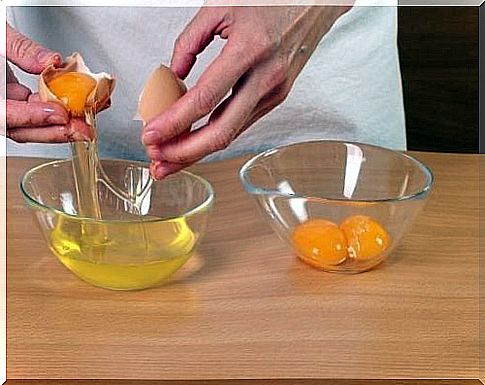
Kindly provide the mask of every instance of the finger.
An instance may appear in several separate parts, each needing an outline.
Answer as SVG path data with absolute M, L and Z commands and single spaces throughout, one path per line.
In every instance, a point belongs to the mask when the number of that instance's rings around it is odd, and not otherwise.
M 12 62 L 25 71 L 32 74 L 39 74 L 49 65 L 59 66 L 62 62 L 62 58 L 60 54 L 47 49 L 36 43 L 15 30 L 7 22 L 6 41 L 6 55 L 8 60 Z
M 159 179 L 164 177 L 173 171 L 173 169 L 168 168 L 166 163 L 171 163 L 181 165 L 185 167 L 201 159 L 210 154 L 226 148 L 242 131 L 245 123 L 250 116 L 257 103 L 257 98 L 254 97 L 253 89 L 249 83 L 236 93 L 224 101 L 214 112 L 206 125 L 197 130 L 182 136 L 165 144 L 158 146 L 159 153 L 158 158 L 152 160 L 167 162 L 154 169 L 154 176 Z
M 151 146 L 146 146 L 146 152 L 149 159 L 156 160 L 163 160 L 163 157 L 160 145 L 149 145 Z M 170 143 L 171 142 L 178 141 L 182 140 L 189 135 L 190 135 L 190 129 L 185 131 L 177 137 L 168 142 Z
M 247 118 L 242 128 L 239 132 L 239 134 L 245 131 L 253 125 L 257 121 L 277 107 L 278 103 L 274 101 L 272 97 L 262 98 L 256 106 L 251 114 Z M 151 175 L 156 179 L 162 179 L 167 176 L 174 173 L 191 165 L 194 162 L 183 163 L 171 163 L 166 161 L 156 160 L 151 163 Z M 163 147 L 157 146 L 149 146 L 147 149 L 148 158 L 153 159 L 163 159 Z M 220 108 L 213 112 L 214 119 L 223 114 L 224 109 L 222 104 Z
M 179 78 L 183 79 L 188 75 L 196 60 L 196 56 L 204 50 L 213 39 L 223 18 L 223 14 L 216 8 L 204 8 L 203 6 L 179 36 L 175 43 L 171 63 L 171 69 L 177 74 Z
M 186 164 L 179 164 L 161 161 L 153 161 L 150 166 L 150 172 L 151 176 L 155 179 L 160 180 L 171 174 L 173 174 L 189 166 L 190 164 L 184 165 Z
M 161 144 L 177 136 L 198 120 L 213 111 L 236 83 L 251 67 L 259 59 L 258 55 L 245 54 L 241 51 L 241 47 L 237 44 L 227 43 L 221 53 L 209 66 L 201 76 L 196 85 L 192 88 L 166 111 L 148 122 L 144 129 L 143 136 L 143 144 L 148 145 Z
M 40 102 L 42 101 L 39 94 L 37 93 L 33 93 L 30 95 L 29 96 L 27 100 L 29 103 L 32 102 Z
M 33 127 L 55 125 L 66 125 L 69 119 L 68 113 L 62 106 L 56 103 L 29 102 L 12 100 L 6 100 L 6 116 L 7 128 L 26 127 Z
M 41 127 L 22 127 L 10 129 L 7 130 L 7 136 L 11 139 L 19 143 L 24 143 L 28 142 L 33 143 L 62 143 L 76 141 L 85 141 L 93 138 L 93 133 L 92 128 L 87 125 L 82 119 L 73 119 L 66 125 L 56 125 Z
M 7 99 L 15 100 L 20 101 L 26 101 L 29 97 L 31 93 L 31 90 L 27 87 L 21 84 L 17 83 L 8 83 L 6 86 L 6 95 Z

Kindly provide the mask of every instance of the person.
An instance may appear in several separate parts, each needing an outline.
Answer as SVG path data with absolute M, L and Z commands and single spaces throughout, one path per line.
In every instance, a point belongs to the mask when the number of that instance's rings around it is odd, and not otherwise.
M 156 176 L 161 178 L 200 160 L 215 160 L 299 141 L 315 139 L 339 139 L 366 142 L 396 149 L 405 149 L 404 117 L 396 38 L 396 7 L 363 7 L 355 6 L 203 7 L 199 9 L 166 7 L 156 8 L 128 7 L 41 7 L 9 8 L 8 19 L 13 26 L 41 44 L 56 49 L 48 60 L 42 54 L 32 69 L 15 59 L 11 61 L 27 72 L 38 73 L 44 65 L 76 50 L 81 52 L 92 69 L 112 73 L 118 78 L 111 109 L 100 114 L 98 132 L 101 156 L 144 160 L 148 158 L 157 162 Z M 170 64 L 175 73 L 187 82 L 189 91 L 168 110 L 140 128 L 140 121 L 134 121 L 138 95 L 148 75 L 160 61 Z M 7 135 L 17 141 L 50 141 L 72 140 L 83 127 L 73 128 L 65 114 L 50 106 L 59 119 L 49 126 L 42 120 L 47 129 L 19 127 L 18 120 L 27 120 L 33 127 L 40 122 L 7 107 Z M 66 148 L 55 146 L 21 145 L 9 142 L 7 155 L 21 154 L 50 156 L 67 156 Z M 40 47 L 30 40 L 24 43 L 34 51 L 24 54 L 32 58 Z M 20 137 L 20 131 L 33 137 Z M 17 72 L 17 77 L 29 82 Z M 13 127 L 9 119 L 17 120 Z M 18 37 L 18 31 L 10 36 Z M 22 103 L 30 104 L 29 98 Z

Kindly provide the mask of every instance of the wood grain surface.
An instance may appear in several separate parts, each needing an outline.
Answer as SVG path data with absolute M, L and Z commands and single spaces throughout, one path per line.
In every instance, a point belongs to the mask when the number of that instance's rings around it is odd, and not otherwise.
M 448 380 L 444 379 L 424 380 L 363 380 L 341 379 L 256 379 L 250 380 L 246 379 L 232 380 L 170 380 L 166 381 L 148 380 L 31 380 L 8 380 L 5 385 L 481 385 L 480 380 L 472 379 L 462 379 Z
M 478 155 L 414 154 L 430 166 L 436 177 L 436 184 L 426 208 L 390 259 L 378 268 L 360 275 L 340 275 L 320 272 L 298 261 L 273 233 L 251 199 L 238 184 L 237 171 L 244 159 L 199 165 L 192 170 L 210 179 L 218 193 L 207 233 L 198 253 L 176 279 L 166 286 L 139 292 L 114 292 L 93 287 L 79 280 L 65 269 L 48 250 L 23 201 L 18 186 L 20 175 L 41 159 L 8 158 L 7 287 L 7 375 L 9 379 L 49 378 L 54 379 L 153 379 L 176 380 L 231 379 L 256 379 L 330 378 L 478 378 L 479 348 Z

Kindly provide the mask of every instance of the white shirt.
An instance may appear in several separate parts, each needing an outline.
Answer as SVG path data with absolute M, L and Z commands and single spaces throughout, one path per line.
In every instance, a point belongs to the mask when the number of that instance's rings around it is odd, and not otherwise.
M 299 76 L 286 101 L 246 131 L 226 150 L 209 156 L 206 160 L 229 157 L 248 152 L 260 151 L 275 146 L 312 139 L 338 139 L 370 143 L 400 150 L 406 147 L 404 116 L 397 46 L 397 7 L 354 7 L 340 18 L 322 40 Z M 106 71 L 118 78 L 111 108 L 99 115 L 98 124 L 99 151 L 102 157 L 146 160 L 145 152 L 140 140 L 141 121 L 134 121 L 139 94 L 148 75 L 161 62 L 169 64 L 174 41 L 196 12 L 198 8 L 176 7 L 13 7 L 8 10 L 8 18 L 15 28 L 36 41 L 67 56 L 75 51 L 80 52 L 93 72 Z M 6 154 L 51 157 L 69 157 L 68 145 L 18 144 L 8 141 Z M 217 39 L 199 58 L 186 83 L 190 87 L 225 43 Z M 36 88 L 36 78 L 19 76 L 28 85 Z

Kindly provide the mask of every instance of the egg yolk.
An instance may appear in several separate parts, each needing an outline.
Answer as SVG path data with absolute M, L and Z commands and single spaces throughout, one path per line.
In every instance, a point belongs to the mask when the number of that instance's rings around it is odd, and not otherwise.
M 87 98 L 97 85 L 96 80 L 87 74 L 75 72 L 68 72 L 49 81 L 47 85 L 51 92 L 67 106 L 73 116 L 82 117 L 84 114 Z
M 306 262 L 316 267 L 324 267 L 330 265 L 336 265 L 342 263 L 347 258 L 347 242 L 344 234 L 337 225 L 332 222 L 325 220 L 317 219 L 308 221 L 296 227 L 292 234 L 292 240 L 299 257 Z
M 353 216 L 346 219 L 340 226 L 340 228 L 345 235 L 348 245 L 349 256 L 358 260 L 363 261 L 371 259 L 378 256 L 389 247 L 390 238 L 387 232 L 378 222 L 371 218 L 366 216 Z

